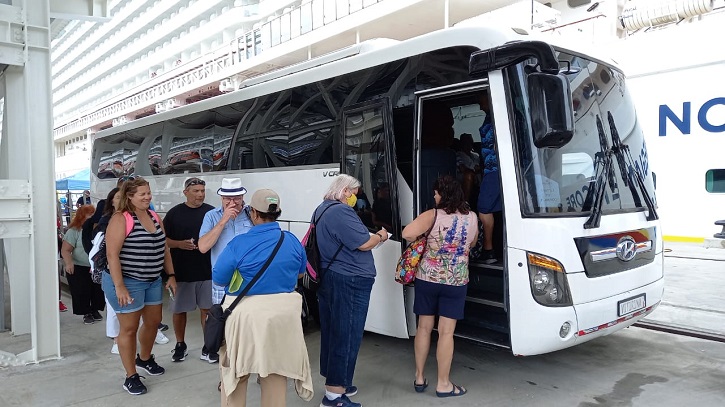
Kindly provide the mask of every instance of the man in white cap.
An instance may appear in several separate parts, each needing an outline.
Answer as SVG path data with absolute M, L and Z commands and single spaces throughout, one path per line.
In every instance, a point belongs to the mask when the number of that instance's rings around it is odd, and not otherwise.
M 244 202 L 244 195 L 247 191 L 242 185 L 240 178 L 224 178 L 217 193 L 221 198 L 222 205 L 206 213 L 199 233 L 198 249 L 202 254 L 211 250 L 211 263 L 212 267 L 229 242 L 236 236 L 248 232 L 253 225 Z M 221 304 L 224 294 L 224 287 L 212 284 L 212 304 Z M 205 349 L 202 349 L 202 359 L 212 363 L 218 362 L 218 354 L 212 353 L 205 353 Z

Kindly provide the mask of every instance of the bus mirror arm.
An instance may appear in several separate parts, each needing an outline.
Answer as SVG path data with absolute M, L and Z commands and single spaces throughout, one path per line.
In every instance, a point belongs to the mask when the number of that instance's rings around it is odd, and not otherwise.
M 541 41 L 515 41 L 500 46 L 472 53 L 469 60 L 469 74 L 473 77 L 482 77 L 492 70 L 501 69 L 524 61 L 530 58 L 535 58 L 542 72 L 547 72 L 555 74 L 559 72 L 559 62 L 551 45 Z

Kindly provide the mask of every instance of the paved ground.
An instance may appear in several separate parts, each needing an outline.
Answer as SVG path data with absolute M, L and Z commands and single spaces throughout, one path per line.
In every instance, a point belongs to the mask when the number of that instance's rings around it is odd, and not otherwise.
M 647 320 L 670 326 L 725 336 L 725 302 L 723 284 L 725 277 L 725 249 L 705 248 L 700 245 L 683 243 L 665 243 L 665 293 L 662 304 L 649 316 Z
M 436 398 L 432 391 L 417 395 L 412 388 L 413 351 L 411 342 L 366 333 L 358 364 L 355 383 L 361 392 L 353 398 L 367 406 L 436 406 L 440 405 L 473 406 L 568 406 L 591 407 L 637 406 L 725 406 L 725 344 L 634 328 L 629 328 L 612 335 L 569 349 L 541 356 L 515 357 L 504 351 L 490 349 L 458 340 L 451 378 L 471 390 L 465 397 L 446 400 Z M 217 366 L 198 360 L 201 338 L 196 316 L 191 317 L 187 342 L 190 348 L 190 356 L 183 363 L 172 363 L 169 356 L 174 343 L 155 346 L 154 351 L 160 364 L 168 369 L 165 375 L 145 379 L 150 393 L 132 398 L 122 388 L 123 370 L 118 356 L 109 353 L 112 342 L 104 337 L 104 323 L 85 326 L 71 311 L 61 314 L 62 360 L 22 367 L 0 368 L 0 406 L 212 406 L 219 405 Z M 652 320 L 682 323 L 694 328 L 722 333 L 724 308 L 719 276 L 725 272 L 725 250 L 699 248 L 693 245 L 668 245 L 666 265 L 668 282 L 664 304 L 650 316 Z M 312 328 L 306 337 L 312 364 L 316 395 L 311 403 L 302 402 L 289 387 L 288 406 L 319 406 L 323 382 L 318 374 L 319 334 Z M 28 336 L 12 337 L 6 333 L 0 333 L 0 350 L 20 353 L 28 348 Z M 259 392 L 257 384 L 250 384 L 249 406 L 259 405 Z M 434 381 L 434 351 L 428 365 L 428 378 Z M 165 322 L 170 323 L 170 313 L 165 309 Z

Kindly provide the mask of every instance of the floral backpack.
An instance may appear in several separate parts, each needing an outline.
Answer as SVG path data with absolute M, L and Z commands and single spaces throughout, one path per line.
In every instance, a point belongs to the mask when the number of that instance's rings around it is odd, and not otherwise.
M 432 224 L 425 234 L 422 235 L 409 245 L 402 254 L 397 266 L 395 276 L 395 281 L 402 284 L 409 284 L 413 282 L 418 269 L 418 267 L 427 247 L 427 239 L 432 229 L 436 222 L 437 216 L 437 208 L 434 213 L 434 219 Z

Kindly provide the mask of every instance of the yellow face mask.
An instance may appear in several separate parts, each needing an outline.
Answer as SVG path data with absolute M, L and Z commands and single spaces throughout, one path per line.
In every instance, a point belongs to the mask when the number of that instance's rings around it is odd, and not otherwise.
M 351 194 L 346 200 L 346 202 L 350 207 L 354 207 L 357 201 L 357 198 L 355 194 Z

